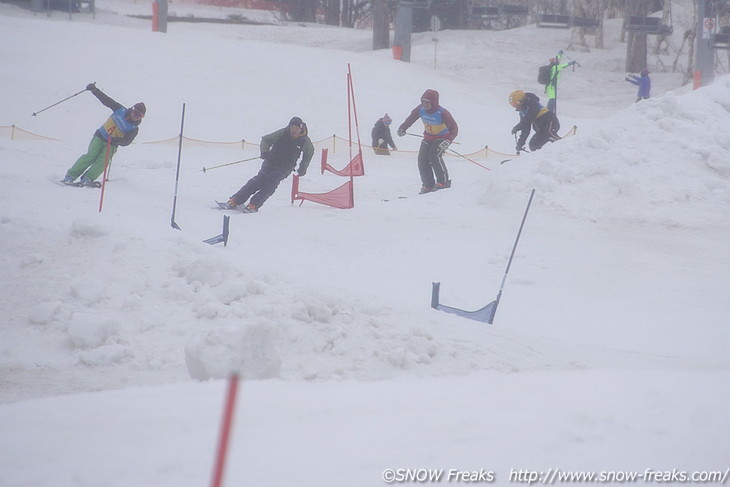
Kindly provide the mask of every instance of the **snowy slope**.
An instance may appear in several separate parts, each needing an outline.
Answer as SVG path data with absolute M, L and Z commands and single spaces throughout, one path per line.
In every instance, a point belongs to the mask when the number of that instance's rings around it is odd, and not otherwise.
M 370 51 L 370 33 L 312 25 L 238 26 L 171 23 L 167 34 L 150 33 L 148 22 L 123 16 L 148 7 L 119 0 L 97 3 L 97 18 L 35 15 L 0 4 L 0 30 L 5 40 L 0 123 L 59 140 L 0 140 L 0 260 L 3 269 L 0 338 L 0 450 L 0 485 L 198 485 L 209 480 L 225 383 L 221 379 L 237 369 L 244 377 L 227 478 L 228 485 L 380 485 L 386 468 L 453 468 L 494 471 L 498 485 L 508 484 L 512 469 L 727 470 L 728 339 L 730 335 L 727 243 L 730 236 L 730 78 L 720 76 L 713 85 L 693 92 L 680 85 L 681 74 L 653 72 L 654 98 L 633 106 L 635 88 L 622 80 L 617 22 L 604 51 L 565 52 L 583 67 L 563 74 L 559 107 L 563 131 L 577 123 L 579 134 L 500 166 L 501 156 L 473 157 L 489 170 L 455 155 L 447 160 L 454 189 L 418 197 L 417 136 L 397 139 L 399 150 L 388 158 L 365 153 L 366 176 L 355 180 L 355 209 L 339 210 L 308 202 L 291 206 L 289 178 L 257 215 L 232 215 L 229 246 L 208 246 L 201 241 L 220 233 L 223 213 L 213 207 L 259 170 L 258 160 L 204 172 L 200 169 L 254 156 L 259 138 L 301 115 L 319 149 L 334 135 L 347 139 L 346 67 L 352 68 L 361 142 L 368 144 L 371 125 L 387 111 L 399 125 L 426 88 L 435 88 L 461 127 L 456 152 L 469 155 L 485 148 L 511 155 L 516 115 L 505 101 L 513 88 L 537 91 L 536 67 L 570 41 L 565 31 L 440 32 L 436 62 L 430 33 L 414 36 L 413 63 L 395 62 L 387 51 Z M 100 214 L 98 190 L 53 186 L 83 150 L 108 111 L 87 92 L 34 117 L 32 113 L 78 91 L 92 81 L 125 105 L 144 100 L 149 109 L 136 142 L 116 155 Z M 493 327 L 429 309 L 431 282 L 442 282 L 441 302 L 472 311 L 495 298 L 527 200 L 534 187 L 536 194 Z M 199 141 L 248 142 L 244 151 L 235 144 L 185 143 L 182 151 L 174 230 L 170 227 L 182 104 L 186 103 L 185 136 Z M 325 191 L 343 183 L 340 177 L 318 174 L 319 152 L 302 184 L 306 191 Z M 341 138 L 330 154 L 332 165 L 344 167 L 350 155 Z M 179 12 L 217 13 L 180 3 Z M 527 53 L 538 34 L 545 43 Z

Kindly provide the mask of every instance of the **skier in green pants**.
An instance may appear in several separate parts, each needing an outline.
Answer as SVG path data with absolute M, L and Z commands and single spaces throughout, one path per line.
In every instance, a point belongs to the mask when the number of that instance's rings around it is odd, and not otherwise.
M 112 158 L 119 146 L 128 146 L 138 134 L 138 128 L 147 111 L 144 102 L 136 103 L 132 108 L 126 108 L 98 89 L 92 82 L 85 88 L 96 96 L 100 102 L 112 110 L 112 114 L 106 121 L 95 133 L 90 143 L 86 154 L 80 156 L 76 162 L 67 172 L 62 182 L 69 185 L 101 186 L 99 182 L 95 181 L 104 171 L 105 163 L 111 163 Z M 107 148 L 109 144 L 109 153 L 107 162 Z M 80 176 L 80 182 L 74 182 Z

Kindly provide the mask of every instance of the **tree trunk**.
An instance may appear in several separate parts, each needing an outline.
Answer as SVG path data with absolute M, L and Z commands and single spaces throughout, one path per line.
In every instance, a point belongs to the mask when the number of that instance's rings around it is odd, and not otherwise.
M 625 65 L 626 72 L 637 72 L 647 66 L 647 35 L 642 33 L 628 32 L 627 41 L 627 51 Z M 648 14 L 649 6 L 652 0 L 634 0 L 636 1 L 628 2 L 625 15 L 628 16 L 635 16 L 646 17 Z
M 333 26 L 339 26 L 340 18 L 340 4 L 339 0 L 326 0 L 325 11 L 325 24 Z
M 340 25 L 346 27 L 352 28 L 354 25 L 354 19 L 353 0 L 342 0 L 342 8 L 340 20 Z
M 316 22 L 316 0 L 296 0 L 291 2 L 292 7 L 291 14 L 293 21 L 310 22 Z
M 596 17 L 599 22 L 599 26 L 597 28 L 595 32 L 594 47 L 598 49 L 604 49 L 604 32 L 603 27 L 606 17 L 605 13 L 607 8 L 604 0 L 598 0 L 597 16 Z
M 372 0 L 373 24 L 373 50 L 386 49 L 390 47 L 389 28 L 388 0 Z

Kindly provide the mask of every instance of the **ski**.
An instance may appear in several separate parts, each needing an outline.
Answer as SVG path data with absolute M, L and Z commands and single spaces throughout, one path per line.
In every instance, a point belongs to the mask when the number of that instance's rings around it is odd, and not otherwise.
M 570 130 L 569 130 L 563 135 L 559 137 L 561 138 L 557 140 L 559 140 L 575 135 L 577 131 L 577 125 L 573 125 Z M 505 159 L 501 161 L 500 160 L 500 165 L 504 164 L 514 159 L 514 157 L 512 158 Z
M 84 187 L 83 183 L 79 182 L 75 182 L 67 183 L 60 179 L 54 178 L 56 177 L 51 177 L 50 180 L 54 183 L 60 186 L 73 187 Z
M 577 125 L 573 125 L 573 127 L 560 138 L 565 138 L 576 134 L 577 130 Z
M 101 183 L 96 181 L 91 182 L 86 184 L 80 181 L 77 181 L 69 183 L 63 181 L 54 177 L 50 177 L 51 181 L 56 184 L 61 186 L 82 188 L 80 187 L 93 188 L 101 188 Z
M 223 202 L 215 201 L 219 209 L 226 210 L 236 211 L 242 213 L 256 213 L 252 211 L 251 211 L 244 206 L 245 205 L 239 205 L 235 207 L 233 207 L 229 206 L 226 202 Z
M 441 188 L 435 187 L 432 190 L 416 194 L 418 195 L 416 196 L 422 196 L 424 195 L 442 191 L 448 189 L 450 189 L 450 184 L 449 182 L 449 186 Z M 391 199 L 385 198 L 381 201 L 387 202 L 394 201 L 396 198 Z M 405 199 L 409 198 L 409 196 L 398 196 L 397 199 Z

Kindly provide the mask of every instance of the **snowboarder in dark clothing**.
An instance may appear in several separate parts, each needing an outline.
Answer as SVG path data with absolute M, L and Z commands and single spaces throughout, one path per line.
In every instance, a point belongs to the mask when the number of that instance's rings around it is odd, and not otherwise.
M 428 88 L 421 97 L 421 104 L 413 109 L 407 118 L 399 127 L 397 132 L 398 136 L 404 136 L 408 128 L 420 117 L 424 125 L 424 132 L 418 155 L 418 166 L 422 183 L 421 194 L 451 187 L 451 183 L 446 166 L 443 159 L 443 154 L 458 134 L 458 126 L 450 112 L 439 104 L 439 92 Z
M 637 86 L 638 86 L 637 97 L 635 103 L 650 97 L 651 81 L 649 75 L 649 71 L 647 68 L 643 68 L 640 73 L 640 77 L 633 75 L 627 75 L 624 80 Z
M 107 120 L 95 133 L 90 143 L 86 154 L 80 156 L 76 162 L 67 172 L 62 182 L 71 185 L 101 186 L 95 180 L 104 172 L 105 164 L 110 164 L 113 156 L 119 146 L 126 146 L 132 143 L 138 132 L 138 128 L 147 111 L 144 102 L 137 103 L 130 108 L 126 108 L 98 89 L 92 82 L 86 86 L 86 90 L 90 91 L 101 103 L 112 110 L 112 114 Z M 80 183 L 73 182 L 81 175 Z M 107 146 L 109 147 L 107 156 Z
M 391 117 L 386 113 L 382 118 L 378 119 L 373 128 L 371 133 L 372 141 L 372 146 L 376 154 L 381 155 L 390 155 L 390 151 L 388 150 L 388 146 L 392 147 L 393 150 L 398 150 L 392 138 L 389 126 L 392 122 Z
M 261 157 L 264 161 L 258 174 L 253 177 L 236 193 L 227 202 L 229 208 L 234 208 L 245 203 L 251 198 L 250 202 L 246 206 L 247 212 L 256 212 L 275 191 L 281 181 L 288 177 L 291 172 L 295 170 L 297 161 L 301 154 L 302 158 L 297 169 L 298 176 L 304 176 L 314 153 L 314 147 L 309 137 L 306 124 L 298 117 L 293 117 L 287 126 L 263 137 L 260 144 Z
M 520 120 L 512 129 L 512 134 L 516 135 L 519 131 L 520 135 L 516 142 L 516 150 L 518 154 L 525 150 L 524 145 L 532 129 L 536 130 L 534 136 L 530 139 L 529 144 L 530 151 L 538 150 L 548 142 L 553 142 L 560 139 L 557 133 L 560 127 L 557 116 L 551 111 L 541 105 L 538 97 L 533 93 L 526 93 L 521 90 L 515 90 L 509 96 L 509 103 L 519 112 Z

